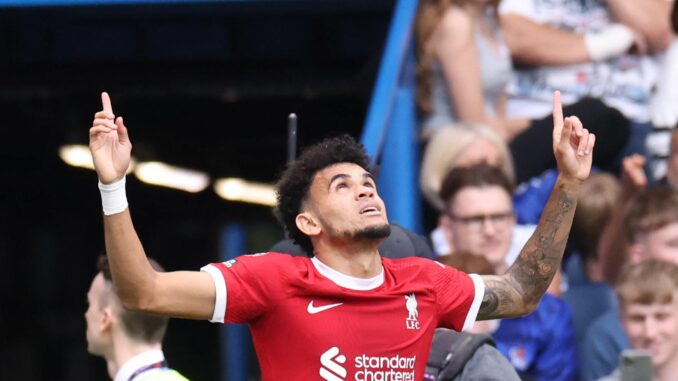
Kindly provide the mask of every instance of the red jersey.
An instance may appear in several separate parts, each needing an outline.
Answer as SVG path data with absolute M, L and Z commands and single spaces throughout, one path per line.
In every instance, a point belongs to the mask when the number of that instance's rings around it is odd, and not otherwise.
M 475 320 L 484 292 L 484 285 L 479 276 L 466 274 L 448 266 L 424 258 L 382 259 L 382 273 L 371 279 L 354 278 L 337 272 L 316 258 L 295 257 L 285 254 L 270 253 L 241 257 L 222 263 L 205 266 L 202 270 L 211 274 L 216 286 L 216 301 L 213 322 L 248 323 L 264 380 L 389 381 L 422 380 L 434 329 L 440 326 L 459 330 L 470 327 Z

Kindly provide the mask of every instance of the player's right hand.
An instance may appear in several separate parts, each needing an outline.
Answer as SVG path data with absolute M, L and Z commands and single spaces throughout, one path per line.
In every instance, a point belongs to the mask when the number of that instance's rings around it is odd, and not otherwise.
M 95 114 L 92 126 L 89 131 L 89 145 L 95 167 L 99 180 L 104 184 L 110 184 L 124 177 L 130 164 L 132 146 L 122 117 L 115 117 L 112 108 L 109 96 L 106 92 L 102 92 L 101 97 L 103 109 Z

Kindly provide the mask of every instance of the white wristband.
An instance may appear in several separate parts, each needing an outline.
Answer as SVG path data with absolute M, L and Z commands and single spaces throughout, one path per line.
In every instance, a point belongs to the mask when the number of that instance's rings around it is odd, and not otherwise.
M 128 205 L 125 187 L 126 179 L 124 176 L 122 179 L 110 184 L 104 184 L 99 181 L 98 186 L 100 190 L 104 215 L 110 215 L 120 213 L 127 209 Z
M 592 61 L 600 61 L 620 55 L 628 51 L 634 42 L 634 35 L 631 29 L 621 24 L 615 23 L 600 31 L 594 33 L 588 34 L 584 36 L 586 46 Z

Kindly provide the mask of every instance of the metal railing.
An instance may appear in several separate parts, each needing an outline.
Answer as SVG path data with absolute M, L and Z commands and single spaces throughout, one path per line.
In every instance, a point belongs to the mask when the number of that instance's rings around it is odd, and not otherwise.
M 418 185 L 419 153 L 415 101 L 415 63 L 413 29 L 418 4 L 418 0 L 399 0 L 395 7 L 376 82 L 373 92 L 361 138 L 372 161 L 372 166 L 379 168 L 377 179 L 380 193 L 386 203 L 390 220 L 417 232 L 421 232 L 421 199 Z

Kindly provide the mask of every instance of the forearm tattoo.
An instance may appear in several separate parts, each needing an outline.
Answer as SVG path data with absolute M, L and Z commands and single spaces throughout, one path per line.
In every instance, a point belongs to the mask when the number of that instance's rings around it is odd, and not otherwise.
M 488 277 L 484 277 L 485 285 L 485 291 L 478 315 L 478 319 L 481 320 L 489 319 L 499 317 L 507 317 L 506 312 L 512 311 L 517 308 L 515 301 L 518 293 L 499 276 Z
M 557 184 L 544 210 L 541 220 L 534 233 L 524 247 L 516 261 L 503 276 L 484 277 L 486 287 L 478 318 L 487 319 L 522 315 L 534 309 L 549 286 L 561 262 L 571 225 L 576 205 L 576 196 L 562 184 Z

